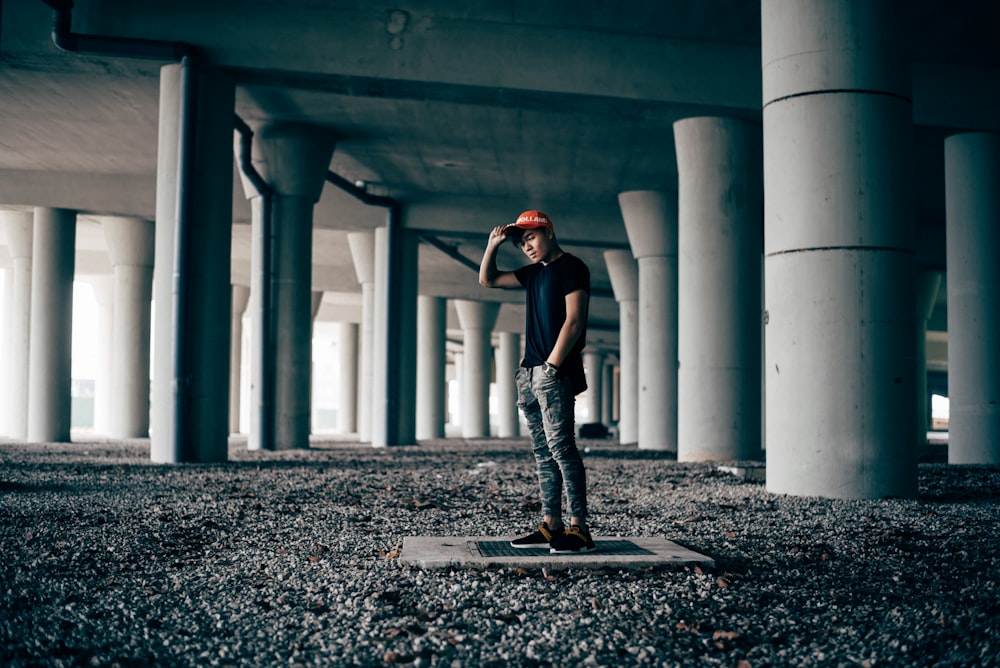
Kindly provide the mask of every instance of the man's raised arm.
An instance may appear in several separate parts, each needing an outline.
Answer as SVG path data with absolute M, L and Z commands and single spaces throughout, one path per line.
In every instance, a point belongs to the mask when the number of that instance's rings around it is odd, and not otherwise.
M 486 249 L 481 262 L 479 274 L 479 282 L 482 286 L 492 288 L 507 288 L 520 287 L 520 283 L 512 271 L 499 271 L 496 262 L 496 254 L 499 247 L 507 238 L 505 226 L 497 226 L 490 233 Z

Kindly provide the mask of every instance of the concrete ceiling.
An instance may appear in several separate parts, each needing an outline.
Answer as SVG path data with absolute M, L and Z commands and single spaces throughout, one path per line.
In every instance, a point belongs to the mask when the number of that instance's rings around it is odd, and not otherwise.
M 188 42 L 199 48 L 209 62 L 232 72 L 238 84 L 236 113 L 253 126 L 279 119 L 333 128 L 339 139 L 330 169 L 406 203 L 406 224 L 477 262 L 488 231 L 526 208 L 546 209 L 555 219 L 560 242 L 591 265 L 596 292 L 591 311 L 593 342 L 614 348 L 616 311 L 601 253 L 608 248 L 628 248 L 616 196 L 625 190 L 677 188 L 672 123 L 695 115 L 761 118 L 760 5 L 752 0 L 653 0 L 646 2 L 415 0 L 407 4 L 362 1 L 77 0 L 72 27 L 78 33 Z M 92 273 L 102 272 L 99 214 L 154 216 L 159 70 L 162 62 L 62 53 L 50 41 L 51 11 L 41 0 L 8 0 L 0 5 L 0 207 L 60 206 L 83 211 L 79 246 Z M 994 46 L 993 0 L 900 2 L 900 20 L 910 24 L 914 101 L 914 187 L 918 251 L 923 265 L 944 268 L 943 138 L 961 130 L 1000 130 L 1000 51 Z M 384 210 L 365 206 L 328 184 L 315 211 L 314 288 L 329 291 L 327 315 L 351 313 L 358 290 L 345 233 L 384 225 Z M 505 328 L 520 328 L 520 294 L 480 289 L 471 270 L 426 242 L 420 249 L 420 293 L 511 302 L 501 310 Z M 249 209 L 235 177 L 233 281 L 247 283 L 249 275 Z M 500 263 L 513 267 L 522 260 L 511 247 Z

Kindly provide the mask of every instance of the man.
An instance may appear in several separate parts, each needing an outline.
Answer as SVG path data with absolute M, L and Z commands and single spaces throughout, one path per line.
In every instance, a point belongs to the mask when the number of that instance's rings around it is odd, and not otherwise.
M 525 211 L 513 224 L 496 227 L 491 231 L 480 268 L 479 280 L 481 285 L 492 288 L 522 288 L 526 290 L 525 356 L 515 376 L 519 406 L 528 424 L 536 464 L 542 504 L 543 521 L 534 532 L 511 541 L 511 545 L 518 548 L 549 547 L 554 554 L 587 552 L 595 549 L 587 524 L 586 472 L 575 441 L 574 416 L 575 396 L 587 388 L 581 352 L 586 342 L 586 327 L 590 290 L 590 271 L 580 259 L 562 250 L 556 239 L 551 219 L 540 211 Z M 533 263 L 512 271 L 499 271 L 496 262 L 497 249 L 508 238 L 513 240 Z M 565 528 L 562 513 L 562 494 L 565 486 L 571 525 Z

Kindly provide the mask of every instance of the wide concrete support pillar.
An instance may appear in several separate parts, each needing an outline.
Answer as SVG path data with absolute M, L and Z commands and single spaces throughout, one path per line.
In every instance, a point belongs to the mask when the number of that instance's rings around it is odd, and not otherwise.
M 916 349 L 917 429 L 917 443 L 922 446 L 927 444 L 927 433 L 930 428 L 930 412 L 927 377 L 927 341 L 928 323 L 933 313 L 942 278 L 941 271 L 921 270 L 917 272 L 916 295 Z
M 96 357 L 93 417 L 93 428 L 96 433 L 110 436 L 113 409 L 112 369 L 115 352 L 114 340 L 115 300 L 114 275 L 92 277 L 89 281 L 97 307 L 97 337 L 94 350 L 90 352 Z
M 763 191 L 761 177 L 762 150 L 761 129 L 758 123 L 724 118 L 700 117 L 674 123 L 678 172 L 678 461 L 721 461 L 759 458 L 761 447 L 761 324 L 762 310 L 761 275 Z
M 5 211 L 0 213 L 10 258 L 10 268 L 5 278 L 5 289 L 12 293 L 6 358 L 9 362 L 5 366 L 5 384 L 16 390 L 7 392 L 7 402 L 0 409 L 6 411 L 7 434 L 15 439 L 23 440 L 28 438 L 28 405 L 31 309 L 32 266 L 34 225 L 32 212 Z
M 914 265 L 911 179 L 912 112 L 905 27 L 895 4 L 850 0 L 763 0 L 762 35 L 765 220 L 765 317 L 767 485 L 769 492 L 851 499 L 913 496 L 916 492 Z
M 638 263 L 638 349 L 637 440 L 639 449 L 677 452 L 677 205 L 675 193 L 656 191 L 629 191 L 618 194 L 619 203 L 633 255 Z
M 76 211 L 39 207 L 34 210 L 34 233 L 32 254 L 31 319 L 31 344 L 29 354 L 28 440 L 42 442 L 69 442 L 71 422 L 71 372 L 73 285 L 75 265 Z
M 491 342 L 492 334 L 499 312 L 500 303 L 463 300 L 456 300 L 455 305 L 460 324 L 463 330 L 464 374 L 460 380 L 462 395 L 462 434 L 464 438 L 484 438 L 490 436 L 489 410 L 489 389 L 492 372 L 493 355 Z
M 520 424 L 517 403 L 517 393 L 515 379 L 515 374 L 521 359 L 521 334 L 514 332 L 498 332 L 498 346 L 496 352 L 496 385 L 498 413 L 497 436 L 501 438 L 515 438 L 520 436 Z
M 153 296 L 155 301 L 151 435 L 151 460 L 158 463 L 219 462 L 228 458 L 228 403 L 231 294 L 230 267 L 233 173 L 232 137 L 235 85 L 229 73 L 188 64 L 161 67 Z M 193 88 L 193 97 L 183 94 Z
M 259 264 L 251 268 L 257 281 L 268 281 L 270 289 L 270 313 L 254 320 L 254 341 L 265 341 L 264 328 L 268 328 L 271 346 L 259 350 L 254 365 L 255 391 L 270 394 L 270 405 L 262 399 L 252 402 L 263 414 L 252 422 L 250 448 L 282 450 L 308 447 L 311 428 L 312 248 L 313 209 L 321 194 L 335 144 L 335 135 L 326 128 L 292 123 L 265 124 L 256 131 L 252 148 L 252 164 L 272 190 L 269 249 L 258 251 Z M 254 187 L 244 184 L 244 192 L 251 199 L 261 198 Z
M 416 439 L 416 372 L 417 288 L 419 280 L 417 263 L 419 239 L 416 233 L 403 229 L 399 210 L 389 209 L 387 226 L 375 230 L 376 281 L 375 352 L 373 360 L 373 400 L 372 445 L 378 447 L 415 444 Z
M 588 386 L 586 399 L 587 415 L 587 423 L 602 423 L 602 408 L 604 389 L 604 354 L 597 351 L 585 350 L 583 354 L 583 359 Z
M 375 341 L 374 342 L 376 301 L 375 278 L 375 232 L 355 232 L 348 234 L 348 242 L 356 274 L 362 290 L 362 320 L 359 331 L 359 344 L 358 405 L 357 430 L 360 442 L 372 442 L 372 419 L 373 380 Z
M 948 137 L 945 141 L 945 158 L 947 242 L 949 432 L 948 459 L 951 464 L 1000 464 L 1000 347 L 997 343 L 1000 332 L 1000 265 L 996 258 L 1000 240 L 1000 133 L 968 133 Z
M 359 366 L 359 333 L 360 327 L 358 323 L 342 322 L 338 328 L 338 343 L 340 376 L 339 383 L 339 395 L 337 417 L 337 430 L 341 435 L 358 432 L 358 401 L 359 393 L 358 388 Z
M 250 288 L 242 285 L 231 285 L 230 361 L 229 406 L 229 430 L 230 434 L 240 433 L 240 411 L 243 386 L 241 372 L 242 368 L 243 318 L 250 299 Z
M 638 377 L 639 307 L 639 278 L 637 261 L 630 252 L 622 250 L 604 251 L 604 256 L 615 299 L 619 305 L 619 364 L 620 368 L 618 383 L 618 437 L 621 444 L 633 444 L 638 442 L 638 395 L 639 381 Z
M 417 375 L 416 440 L 436 439 L 444 437 L 445 411 L 445 357 L 447 301 L 445 298 L 422 295 L 417 299 Z
M 155 251 L 155 229 L 152 221 L 128 217 L 102 217 L 101 222 L 114 272 L 114 299 L 112 340 L 114 347 L 111 368 L 111 415 L 108 434 L 114 438 L 144 438 L 149 436 L 150 416 L 150 358 L 153 267 Z

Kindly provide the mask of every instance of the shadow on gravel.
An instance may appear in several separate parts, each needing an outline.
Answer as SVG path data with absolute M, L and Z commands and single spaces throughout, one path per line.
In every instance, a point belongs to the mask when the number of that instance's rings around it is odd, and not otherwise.
M 603 449 L 597 447 L 588 446 L 583 453 L 585 458 L 599 458 L 623 460 L 636 461 L 659 460 L 676 462 L 677 458 L 677 454 L 673 452 L 650 450 L 635 450 Z
M 921 466 L 921 475 L 922 487 L 918 497 L 922 502 L 947 504 L 960 503 L 970 503 L 995 505 L 1000 503 L 1000 466 L 932 464 Z
M 0 481 L 0 493 L 8 492 L 13 493 L 51 493 L 64 491 L 68 489 L 67 485 L 61 484 L 48 483 L 42 484 L 28 484 L 6 481 Z
M 918 500 L 929 503 L 940 503 L 944 504 L 961 503 L 987 504 L 994 505 L 1000 504 L 1000 491 L 988 489 L 960 489 L 958 490 L 938 490 L 921 494 Z

